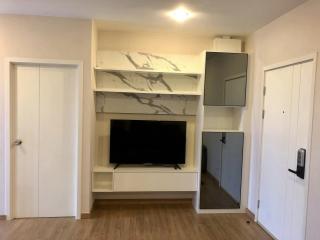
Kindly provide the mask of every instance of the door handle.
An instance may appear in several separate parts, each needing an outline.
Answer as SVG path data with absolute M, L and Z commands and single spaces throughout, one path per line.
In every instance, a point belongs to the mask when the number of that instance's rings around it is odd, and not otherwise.
M 22 140 L 18 139 L 14 141 L 13 144 L 17 146 L 21 145 L 23 143 Z
M 297 174 L 297 171 L 290 169 L 287 170 L 292 173 Z
M 226 134 L 224 133 L 222 133 L 222 139 L 221 137 L 220 142 L 223 142 L 221 143 L 226 144 Z

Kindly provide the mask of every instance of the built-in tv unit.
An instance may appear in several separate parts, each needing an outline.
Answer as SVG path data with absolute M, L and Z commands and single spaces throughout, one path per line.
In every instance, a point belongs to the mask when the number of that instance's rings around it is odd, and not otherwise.
M 161 121 L 139 120 L 119 120 L 113 119 L 111 120 L 110 135 L 110 163 L 116 164 L 117 167 L 120 164 L 138 164 L 167 165 L 178 166 L 178 164 L 185 164 L 186 140 L 186 121 Z

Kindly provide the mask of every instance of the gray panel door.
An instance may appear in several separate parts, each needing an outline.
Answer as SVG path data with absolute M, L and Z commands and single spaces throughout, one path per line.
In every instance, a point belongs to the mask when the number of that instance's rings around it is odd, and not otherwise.
M 243 137 L 244 139 L 243 133 L 236 133 L 225 133 L 225 141 L 222 150 L 222 155 L 221 178 L 221 188 L 225 191 L 236 201 L 240 204 L 241 196 L 241 188 L 242 174 L 243 152 Z
M 220 183 L 221 173 L 221 159 L 222 143 L 221 141 L 222 137 L 222 133 L 218 132 L 206 132 L 208 133 L 203 133 L 203 145 L 205 149 L 206 153 L 206 157 L 203 156 L 203 159 L 202 170 L 205 170 Z

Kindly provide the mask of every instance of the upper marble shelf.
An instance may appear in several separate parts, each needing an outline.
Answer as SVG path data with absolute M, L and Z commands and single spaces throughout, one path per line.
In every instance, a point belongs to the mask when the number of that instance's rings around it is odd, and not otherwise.
M 198 76 L 202 75 L 201 74 L 200 72 L 190 72 L 182 71 L 178 72 L 170 71 L 150 70 L 143 70 L 125 69 L 112 69 L 108 68 L 94 67 L 95 71 L 100 71 L 117 72 L 127 72 L 140 73 L 144 73 L 165 74 L 183 75 Z
M 178 74 L 187 75 L 201 75 L 202 70 L 201 63 L 201 59 L 200 55 L 184 55 L 162 54 L 155 54 L 140 52 L 109 51 L 97 51 L 97 58 L 95 70 L 98 71 L 118 71 L 125 72 L 148 73 Z

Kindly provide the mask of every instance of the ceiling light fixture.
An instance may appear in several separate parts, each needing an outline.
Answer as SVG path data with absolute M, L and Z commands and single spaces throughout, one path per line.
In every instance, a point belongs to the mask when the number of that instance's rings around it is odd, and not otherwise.
M 189 11 L 182 7 L 180 7 L 176 9 L 171 12 L 170 11 L 170 16 L 175 20 L 179 22 L 183 22 L 190 18 L 191 17 L 191 13 Z

